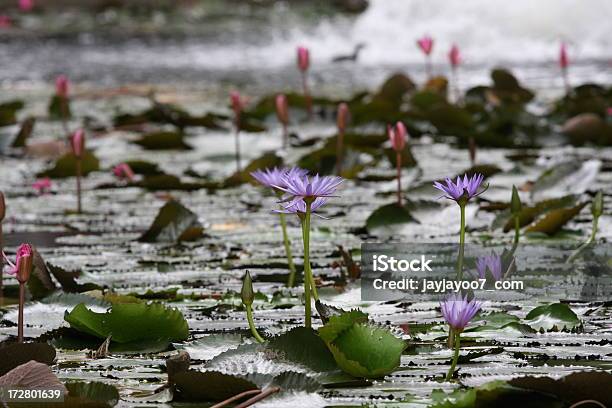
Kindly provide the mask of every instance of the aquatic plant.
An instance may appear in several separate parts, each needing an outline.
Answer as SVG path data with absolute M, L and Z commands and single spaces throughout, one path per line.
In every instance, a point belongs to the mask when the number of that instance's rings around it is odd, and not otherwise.
M 290 172 L 283 176 L 283 186 L 277 185 L 273 186 L 286 193 L 284 198 L 280 202 L 284 208 L 275 212 L 291 213 L 296 214 L 301 221 L 304 252 L 304 281 L 305 303 L 305 323 L 306 327 L 311 327 L 311 294 L 315 301 L 319 299 L 310 263 L 310 232 L 311 214 L 326 203 L 328 198 L 335 197 L 336 190 L 343 181 L 341 177 L 315 175 L 311 177 L 295 172 Z
M 240 144 L 239 135 L 241 124 L 241 117 L 242 111 L 244 107 L 243 101 L 239 92 L 237 91 L 231 91 L 230 94 L 230 101 L 231 105 L 234 115 L 234 127 L 235 149 L 235 157 L 236 163 L 237 173 L 241 173 L 241 161 Z
M 50 178 L 49 177 L 46 177 L 39 179 L 32 183 L 32 187 L 39 195 L 43 195 L 47 193 L 48 193 L 52 186 L 52 182 Z
M 469 177 L 466 173 L 462 179 L 459 175 L 454 183 L 450 178 L 446 178 L 445 184 L 438 182 L 434 182 L 434 187 L 444 193 L 442 197 L 455 201 L 459 206 L 461 215 L 460 226 L 460 237 L 459 252 L 457 264 L 457 279 L 461 279 L 463 275 L 464 249 L 465 245 L 465 207 L 469 200 L 485 192 L 488 186 L 481 188 L 484 178 L 482 174 L 476 173 Z
M 309 91 L 308 82 L 308 70 L 310 66 L 310 54 L 309 49 L 303 46 L 299 46 L 297 49 L 297 65 L 301 73 L 303 93 L 305 99 L 308 116 L 309 119 L 312 119 L 313 112 L 312 109 L 312 99 Z
M 559 54 L 559 66 L 561 70 L 561 73 L 566 93 L 568 95 L 571 91 L 571 87 L 569 81 L 568 69 L 570 64 L 569 56 L 568 55 L 566 43 L 562 42 L 560 45 Z
M 85 149 L 85 134 L 83 129 L 79 129 L 74 132 L 70 140 L 71 144 L 72 151 L 76 159 L 76 172 L 77 194 L 77 212 L 80 214 L 82 211 L 81 187 L 82 167 L 82 160 Z
M 7 264 L 11 267 L 7 272 L 15 276 L 19 284 L 19 300 L 18 323 L 18 342 L 23 342 L 24 313 L 25 295 L 25 285 L 29 279 L 32 271 L 34 253 L 32 247 L 28 244 L 21 244 L 18 248 L 16 254 L 16 259 L 14 265 L 3 252 L 2 255 Z
M 287 148 L 288 144 L 288 136 L 289 114 L 287 98 L 284 94 L 278 94 L 275 98 L 275 108 L 277 117 L 282 126 L 282 136 L 283 142 L 282 144 L 283 148 Z
M 3 295 L 3 276 L 4 262 L 3 251 L 4 247 L 3 246 L 4 242 L 3 237 L 3 228 L 2 224 L 5 218 L 6 214 L 6 203 L 4 193 L 0 190 L 0 299 Z
M 246 311 L 248 324 L 252 334 L 259 343 L 265 342 L 258 332 L 254 324 L 253 317 L 252 304 L 254 300 L 254 295 L 252 281 L 249 271 L 246 271 L 245 275 L 243 279 L 243 283 L 241 291 L 241 299 Z
M 337 114 L 337 129 L 338 131 L 336 149 L 336 173 L 339 177 L 342 171 L 342 167 L 344 144 L 344 138 L 345 132 L 349 119 L 350 112 L 347 104 L 343 102 L 338 105 Z
M 27 12 L 31 11 L 34 7 L 34 0 L 19 0 L 18 5 L 21 12 Z
M 420 49 L 425 55 L 425 65 L 427 78 L 430 79 L 432 76 L 432 71 L 431 58 L 430 56 L 433 49 L 434 41 L 432 37 L 428 35 L 426 35 L 421 38 L 417 40 L 417 44 Z
M 396 153 L 397 186 L 397 202 L 398 206 L 402 206 L 401 172 L 402 164 L 402 154 L 406 144 L 407 135 L 408 135 L 406 128 L 402 122 L 397 122 L 394 127 L 388 125 L 387 130 L 388 136 L 392 147 Z
M 273 189 L 280 201 L 282 197 L 282 191 L 275 186 L 285 185 L 284 176 L 289 173 L 295 173 L 303 175 L 307 174 L 306 170 L 295 167 L 293 168 L 277 168 L 258 170 L 251 173 L 251 176 L 257 180 L 262 185 Z M 284 246 L 290 272 L 287 283 L 287 287 L 293 287 L 295 282 L 296 269 L 293 259 L 290 240 L 288 236 L 286 218 L 284 212 L 279 212 L 279 216 L 281 225 Z
M 603 201 L 603 195 L 602 191 L 598 191 L 591 204 L 591 213 L 593 217 L 592 228 L 591 234 L 585 242 L 578 248 L 573 252 L 571 256 L 567 259 L 567 263 L 571 263 L 588 247 L 595 241 L 596 235 L 598 228 L 598 222 L 600 217 L 603 213 L 604 204 Z
M 503 276 L 502 265 L 502 260 L 500 256 L 493 252 L 489 255 L 487 255 L 477 258 L 476 263 L 476 267 L 479 279 L 487 279 L 487 273 L 488 271 L 495 281 L 501 280 Z
M 446 299 L 440 304 L 442 314 L 449 327 L 449 336 L 454 335 L 454 353 L 451 366 L 446 377 L 446 381 L 450 380 L 456 367 L 459 355 L 460 345 L 460 335 L 471 320 L 481 308 L 481 303 L 472 298 L 469 302 L 467 298 L 457 294 L 453 294 Z
M 120 163 L 113 168 L 113 173 L 118 179 L 122 180 L 133 181 L 135 175 L 133 171 L 130 166 L 126 163 Z
M 453 44 L 448 54 L 449 62 L 451 66 L 452 82 L 453 82 L 452 86 L 454 94 L 454 99 L 456 103 L 461 99 L 460 92 L 458 76 L 458 69 L 460 65 L 462 60 L 459 48 L 456 44 Z
M 4 14 L 0 14 L 0 29 L 9 28 L 12 26 L 12 21 L 10 17 Z
M 512 217 L 514 221 L 514 228 L 515 232 L 513 246 L 513 252 L 519 244 L 520 234 L 520 214 L 522 210 L 522 204 L 516 186 L 513 185 L 512 190 L 511 203 L 510 208 Z
M 59 106 L 59 113 L 62 121 L 62 125 L 65 133 L 67 136 L 69 132 L 68 125 L 68 118 L 70 117 L 69 98 L 69 82 L 68 78 L 64 75 L 59 75 L 55 81 L 55 97 Z

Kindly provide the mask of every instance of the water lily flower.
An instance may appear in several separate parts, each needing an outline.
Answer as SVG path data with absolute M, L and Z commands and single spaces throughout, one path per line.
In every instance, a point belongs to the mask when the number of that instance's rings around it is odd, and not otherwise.
M 113 168 L 113 174 L 118 178 L 121 180 L 126 180 L 131 181 L 134 179 L 135 175 L 133 171 L 130 166 L 126 163 L 120 163 Z
M 470 199 L 479 195 L 485 192 L 487 188 L 480 190 L 481 185 L 484 179 L 482 174 L 477 173 L 469 177 L 466 173 L 462 179 L 459 175 L 455 183 L 449 178 L 446 179 L 446 185 L 439 182 L 434 182 L 434 187 L 444 193 L 442 197 L 450 199 L 456 202 L 460 208 L 460 238 L 459 251 L 457 265 L 457 279 L 460 280 L 463 275 L 463 268 L 465 241 L 465 206 Z
M 32 187 L 36 190 L 39 195 L 42 195 L 48 193 L 52 186 L 52 183 L 50 178 L 46 177 L 45 178 L 39 179 L 35 181 L 32 185 Z
M 426 69 L 427 77 L 431 79 L 432 71 L 430 55 L 433 49 L 434 41 L 430 36 L 426 35 L 421 38 L 417 40 L 417 44 L 420 49 L 424 53 L 426 61 Z
M 259 170 L 251 172 L 251 176 L 261 184 L 264 186 L 274 189 L 279 199 L 282 197 L 283 192 L 274 186 L 286 186 L 285 181 L 285 176 L 289 175 L 288 179 L 297 176 L 305 176 L 308 171 L 297 167 L 289 168 L 282 168 L 274 167 L 276 168 Z M 287 226 L 285 216 L 286 212 L 278 211 L 279 215 L 283 237 L 283 241 L 290 271 L 287 284 L 288 288 L 294 286 L 296 271 L 291 249 L 291 243 L 287 231 Z
M 4 29 L 5 28 L 10 28 L 12 25 L 12 21 L 10 17 L 6 15 L 2 14 L 0 14 L 0 28 Z
M 310 53 L 308 48 L 301 46 L 297 47 L 297 64 L 299 69 L 301 73 L 303 91 L 307 109 L 309 119 L 313 118 L 312 117 L 312 98 L 311 98 L 308 86 L 307 77 L 308 70 L 310 66 Z
M 336 174 L 341 176 L 342 168 L 343 155 L 344 145 L 344 137 L 346 128 L 349 120 L 350 112 L 347 104 L 343 102 L 339 104 L 337 111 L 337 124 L 338 132 L 336 150 Z
M 562 42 L 560 46 L 559 55 L 559 64 L 561 71 L 565 89 L 568 94 L 572 90 L 569 83 L 568 70 L 570 63 L 569 57 L 568 55 L 566 43 Z
M 24 312 L 23 312 L 25 300 L 25 285 L 29 279 L 32 271 L 34 254 L 33 249 L 30 244 L 21 244 L 17 250 L 15 263 L 12 263 L 4 253 L 2 253 L 3 258 L 9 266 L 7 272 L 16 276 L 16 278 L 19 283 L 19 303 L 18 326 L 18 342 L 23 342 L 23 329 L 24 325 L 23 320 Z
M 402 164 L 402 154 L 405 147 L 408 133 L 403 123 L 398 121 L 394 127 L 388 126 L 387 129 L 388 136 L 392 147 L 396 153 L 397 186 L 397 200 L 398 206 L 402 206 L 401 172 Z
M 288 204 L 284 203 L 281 203 L 282 209 L 273 210 L 274 212 L 288 214 L 305 214 L 307 210 L 306 202 L 302 199 Z M 314 200 L 310 206 L 310 210 L 311 214 L 318 216 L 319 218 L 328 219 L 314 212 L 328 202 L 328 198 L 320 197 Z
M 276 114 L 278 119 L 282 126 L 283 134 L 283 148 L 286 148 L 288 144 L 288 135 L 289 115 L 289 111 L 287 99 L 284 94 L 278 94 L 275 99 L 275 104 Z
M 440 305 L 442 314 L 445 320 L 450 327 L 449 336 L 454 335 L 454 354 L 451 366 L 446 377 L 447 381 L 451 379 L 458 361 L 460 346 L 460 334 L 465 328 L 469 322 L 478 312 L 481 308 L 482 304 L 474 299 L 468 301 L 466 296 L 465 298 L 458 294 L 454 294 L 445 299 Z
M 296 173 L 283 175 L 283 185 L 275 185 L 273 186 L 288 194 L 288 198 L 284 200 L 293 203 L 302 200 L 312 203 L 316 198 L 325 197 L 333 197 L 339 185 L 343 182 L 343 178 L 335 176 L 320 176 L 317 174 L 312 177 L 305 175 L 301 176 Z
M 489 255 L 487 255 L 477 258 L 476 263 L 476 267 L 479 279 L 487 279 L 487 270 L 496 282 L 497 281 L 501 280 L 503 276 L 502 265 L 502 260 L 500 256 L 493 252 Z
M 68 78 L 64 75 L 59 75 L 56 79 L 55 83 L 56 95 L 59 97 L 64 98 L 68 97 L 69 87 L 69 82 Z
M 32 10 L 34 7 L 34 1 L 32 0 L 19 0 L 18 4 L 20 11 L 24 12 L 28 12 Z
M 461 61 L 460 51 L 457 45 L 453 44 L 449 52 L 449 61 L 453 69 L 457 68 L 460 65 Z

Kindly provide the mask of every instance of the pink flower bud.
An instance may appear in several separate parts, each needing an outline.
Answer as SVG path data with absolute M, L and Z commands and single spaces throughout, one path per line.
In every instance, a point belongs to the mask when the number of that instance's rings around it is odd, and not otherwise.
M 561 43 L 560 47 L 559 58 L 559 64 L 560 68 L 565 69 L 569 66 L 569 59 L 567 51 L 567 48 L 565 43 Z
M 309 69 L 310 61 L 308 48 L 301 46 L 300 45 L 297 49 L 297 61 L 298 67 L 301 71 L 305 71 Z
M 12 22 L 9 16 L 3 14 L 1 15 L 0 16 L 0 28 L 9 28 L 12 26 Z
M 453 44 L 449 52 L 449 60 L 452 67 L 455 68 L 461 63 L 461 58 L 459 49 L 457 45 Z
M 347 104 L 343 102 L 339 104 L 337 112 L 337 126 L 340 132 L 344 132 L 348 123 L 349 119 L 350 112 Z
M 6 206 L 5 199 L 4 195 L 2 191 L 0 191 L 0 223 L 3 221 L 6 215 Z
M 34 7 L 34 1 L 32 0 L 19 0 L 18 6 L 19 4 L 19 9 L 23 12 L 27 12 L 31 11 Z
M 388 135 L 392 146 L 395 151 L 398 152 L 402 151 L 405 148 L 407 135 L 407 131 L 403 123 L 398 121 L 394 127 L 388 126 Z
M 275 104 L 276 112 L 278 119 L 282 124 L 287 125 L 289 121 L 288 103 L 286 96 L 282 94 L 278 94 L 275 99 Z
M 31 273 L 33 262 L 33 251 L 32 247 L 28 244 L 21 244 L 18 249 L 16 255 L 16 260 L 14 264 L 8 259 L 4 253 L 1 254 L 8 266 L 7 272 L 10 274 L 16 275 L 17 280 L 21 283 L 25 283 L 29 278 Z
M 231 105 L 235 115 L 239 116 L 242 111 L 243 107 L 243 102 L 240 93 L 237 91 L 231 91 L 230 94 L 230 99 Z
M 421 38 L 421 39 L 417 40 L 417 44 L 424 54 L 428 55 L 432 52 L 434 41 L 430 36 L 426 35 Z
M 32 184 L 32 186 L 37 192 L 40 195 L 47 193 L 51 188 L 52 184 L 51 180 L 47 177 L 45 177 L 45 178 L 37 180 Z
M 66 98 L 68 95 L 68 91 L 69 83 L 68 79 L 65 75 L 61 75 L 56 78 L 55 84 L 56 90 L 56 95 L 60 97 Z
M 77 129 L 73 134 L 71 138 L 71 145 L 73 152 L 75 156 L 80 158 L 84 152 L 85 146 L 85 134 L 83 129 Z
M 116 177 L 122 180 L 127 180 L 132 181 L 134 178 L 134 173 L 130 166 L 126 163 L 123 163 L 119 164 L 113 168 L 113 172 Z

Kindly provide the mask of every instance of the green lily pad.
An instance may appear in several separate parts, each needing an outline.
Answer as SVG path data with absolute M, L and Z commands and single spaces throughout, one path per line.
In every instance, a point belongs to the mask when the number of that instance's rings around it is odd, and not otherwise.
M 139 145 L 148 150 L 189 150 L 193 148 L 184 142 L 184 134 L 181 132 L 164 131 L 160 132 L 155 132 L 146 134 L 136 141 L 134 143 Z
M 105 340 L 112 333 L 112 342 L 126 344 L 148 340 L 167 343 L 184 340 L 189 336 L 189 329 L 186 321 L 181 312 L 173 308 L 169 308 L 157 303 L 148 304 L 144 303 L 119 303 L 113 305 L 109 310 L 103 313 L 97 313 L 90 310 L 83 304 L 79 304 L 70 313 L 66 312 L 64 318 L 73 329 Z
M 12 143 L 11 147 L 17 148 L 26 146 L 27 139 L 30 137 L 33 131 L 35 123 L 36 123 L 36 119 L 32 117 L 27 117 L 22 123 L 20 129 Z
M 534 225 L 530 226 L 526 231 L 531 232 L 543 233 L 547 235 L 551 236 L 560 231 L 563 226 L 577 215 L 589 203 L 585 202 L 572 207 L 568 208 L 555 209 L 549 212 L 541 219 L 537 221 Z
M 255 384 L 243 378 L 214 371 L 199 372 L 194 369 L 175 374 L 175 388 L 174 399 L 178 401 L 189 401 L 193 402 L 204 401 L 222 401 L 243 392 L 258 389 Z
M 555 303 L 546 305 L 539 306 L 530 311 L 525 318 L 525 322 L 534 329 L 542 332 L 551 331 L 568 331 L 579 330 L 583 324 L 578 317 L 567 304 L 561 303 Z
M 203 232 L 203 227 L 198 220 L 198 216 L 176 200 L 170 200 L 160 209 L 155 219 L 149 228 L 138 240 L 142 242 L 177 242 L 194 240 L 200 238 Z
M 245 183 L 252 182 L 253 179 L 250 173 L 256 170 L 282 166 L 283 162 L 282 158 L 281 158 L 274 153 L 266 153 L 261 156 L 253 160 L 240 172 L 235 173 L 223 182 L 223 186 L 228 187 L 233 187 Z
M 412 223 L 419 223 L 411 214 L 411 213 L 406 205 L 400 207 L 395 203 L 391 203 L 378 208 L 372 212 L 366 221 L 366 228 L 369 233 L 375 235 L 393 235 L 397 230 L 402 228 L 404 225 Z
M 76 158 L 73 153 L 67 153 L 58 159 L 53 167 L 38 174 L 38 177 L 62 178 L 75 177 L 76 175 Z M 87 150 L 83 153 L 82 162 L 82 175 L 86 177 L 89 173 L 100 170 L 99 160 L 91 151 Z
M 49 101 L 48 110 L 49 118 L 57 120 L 62 120 L 64 117 L 69 118 L 71 117 L 70 100 L 66 97 L 57 95 L 53 95 Z
M 23 109 L 24 105 L 23 101 L 17 100 L 6 102 L 0 104 L 0 126 L 6 126 L 14 124 L 17 122 L 16 115 L 19 110 Z
M 119 393 L 115 386 L 100 382 L 69 382 L 65 384 L 69 394 L 65 398 L 65 402 L 56 406 L 63 407 L 113 407 L 118 403 L 120 398 Z
M 129 160 L 124 163 L 128 164 L 134 173 L 145 176 L 164 174 L 159 167 L 157 163 L 154 163 L 143 160 Z
M 270 340 L 267 345 L 268 349 L 280 353 L 284 359 L 303 365 L 315 371 L 320 372 L 331 371 L 337 369 L 338 367 L 332 355 L 322 340 L 313 329 L 304 327 L 297 327 L 289 331 L 275 337 Z

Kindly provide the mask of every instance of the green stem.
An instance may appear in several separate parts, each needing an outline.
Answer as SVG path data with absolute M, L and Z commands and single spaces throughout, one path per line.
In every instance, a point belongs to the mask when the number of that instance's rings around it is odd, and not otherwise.
M 448 382 L 451 379 L 456 367 L 458 361 L 460 346 L 460 334 L 459 332 L 455 332 L 451 328 L 451 332 L 454 332 L 455 335 L 455 347 L 454 354 L 451 366 L 447 374 L 446 379 Z
M 577 249 L 573 252 L 571 256 L 567 259 L 566 263 L 570 263 L 574 261 L 587 247 L 593 243 L 596 237 L 598 226 L 598 221 L 599 217 L 593 217 L 593 225 L 591 234 L 587 240 Z
M 287 232 L 287 227 L 286 218 L 284 213 L 279 213 L 280 220 L 283 237 L 284 246 L 288 263 L 289 271 L 290 271 L 287 283 L 287 287 L 293 287 L 295 283 L 296 270 L 295 265 L 293 259 L 291 248 L 291 244 Z
M 459 204 L 461 212 L 460 240 L 459 247 L 459 251 L 457 265 L 457 280 L 461 280 L 463 273 L 464 254 L 465 242 L 465 204 Z
M 310 261 L 310 255 L 309 257 L 310 249 L 309 243 L 310 239 L 310 232 L 311 210 L 311 202 L 307 200 L 306 205 L 306 212 L 304 217 L 303 230 L 304 252 L 304 265 L 305 279 L 309 279 L 312 296 L 316 302 L 319 298 L 312 271 Z
M 514 219 L 515 234 L 514 237 L 514 245 L 517 246 L 519 242 L 520 234 L 520 221 L 518 216 L 517 215 Z
M 247 314 L 247 318 L 249 326 L 251 332 L 255 338 L 259 343 L 264 343 L 264 339 L 259 335 L 255 326 L 253 318 L 253 313 L 251 305 L 245 305 Z

